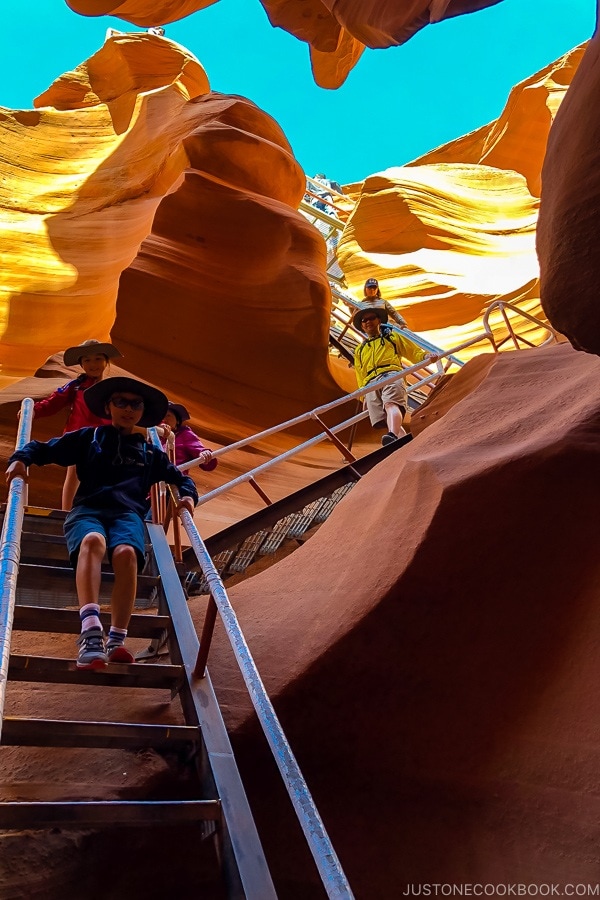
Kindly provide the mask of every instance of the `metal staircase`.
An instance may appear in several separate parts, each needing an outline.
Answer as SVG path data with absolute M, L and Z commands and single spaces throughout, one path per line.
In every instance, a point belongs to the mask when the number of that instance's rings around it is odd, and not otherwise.
M 129 627 L 129 638 L 166 639 L 168 662 L 123 665 L 110 663 L 104 670 L 77 670 L 74 653 L 66 659 L 52 651 L 41 654 L 11 651 L 13 633 L 19 633 L 19 644 L 26 647 L 28 634 L 76 635 L 80 628 L 73 571 L 69 566 L 62 528 L 65 512 L 26 506 L 27 486 L 19 476 L 11 482 L 7 504 L 1 508 L 2 530 L 0 546 L 0 758 L 7 747 L 68 748 L 80 753 L 149 750 L 176 760 L 176 771 L 181 775 L 170 798 L 141 785 L 136 796 L 118 797 L 91 778 L 84 796 L 73 797 L 75 786 L 42 781 L 44 758 L 38 764 L 41 779 L 19 792 L 0 782 L 5 799 L 0 804 L 0 830 L 100 830 L 178 827 L 197 834 L 198 860 L 210 859 L 211 883 L 207 888 L 205 861 L 199 883 L 188 885 L 191 892 L 213 897 L 268 900 L 277 896 L 206 665 L 217 606 L 260 721 L 293 804 L 328 897 L 350 900 L 353 896 L 250 655 L 223 586 L 188 511 L 181 511 L 181 518 L 212 587 L 209 611 L 200 640 L 190 614 L 178 567 L 166 537 L 167 522 L 180 522 L 175 514 L 176 492 L 153 496 L 154 521 L 147 524 L 146 568 L 139 579 L 135 608 Z M 116 690 L 144 689 L 140 705 L 148 704 L 144 721 L 115 721 L 94 717 L 99 692 L 105 695 L 104 709 Z M 84 708 L 92 713 L 86 718 L 31 717 L 26 697 L 22 713 L 18 708 L 21 682 L 37 685 L 37 702 L 53 695 L 50 686 L 62 685 L 61 710 Z M 32 400 L 23 401 L 17 447 L 26 444 L 31 422 Z M 157 704 L 164 705 L 165 694 L 179 705 L 175 714 L 170 706 L 166 724 L 156 723 Z M 108 599 L 113 577 L 108 569 L 102 571 L 101 603 Z M 103 626 L 107 629 L 110 614 L 102 612 Z M 7 698 L 13 708 L 10 715 L 4 715 Z
M 56 785 L 40 785 L 41 800 L 19 800 L 0 802 L 0 829 L 104 829 L 122 826 L 133 827 L 177 826 L 197 829 L 198 841 L 212 846 L 198 852 L 211 853 L 216 874 L 221 870 L 226 896 L 263 898 L 276 896 L 214 692 L 207 676 L 200 681 L 192 676 L 199 645 L 178 574 L 162 526 L 148 526 L 147 572 L 140 577 L 136 609 L 158 605 L 161 614 L 133 613 L 128 636 L 153 639 L 167 632 L 170 663 L 138 665 L 110 664 L 103 672 L 76 669 L 74 658 L 10 653 L 6 694 L 19 682 L 69 686 L 76 695 L 88 690 L 90 710 L 94 709 L 98 693 L 112 688 L 157 691 L 157 701 L 149 701 L 148 720 L 154 719 L 156 703 L 164 700 L 165 691 L 179 701 L 181 725 L 143 724 L 135 722 L 33 718 L 21 714 L 3 717 L 1 745 L 71 748 L 138 751 L 144 749 L 176 757 L 186 795 L 169 799 L 144 796 L 136 799 L 97 800 L 93 795 L 77 799 L 45 799 L 56 794 Z M 17 581 L 12 631 L 78 635 L 80 625 L 76 604 L 73 571 L 69 566 L 62 531 L 63 512 L 28 507 L 24 517 L 21 551 L 23 559 Z M 107 598 L 113 578 L 109 571 L 103 573 L 101 601 Z M 107 632 L 110 614 L 102 613 L 103 623 Z M 64 694 L 67 709 L 69 693 Z
M 412 440 L 412 436 L 408 435 L 394 443 L 381 447 L 284 498 L 269 505 L 253 514 L 206 539 L 206 547 L 224 584 L 234 576 L 242 574 L 259 558 L 274 554 L 287 542 L 298 542 L 310 530 L 324 522 L 362 476 L 381 461 Z M 210 590 L 209 582 L 194 559 L 192 550 L 183 550 L 183 559 L 186 564 L 185 587 L 189 595 L 207 594 Z

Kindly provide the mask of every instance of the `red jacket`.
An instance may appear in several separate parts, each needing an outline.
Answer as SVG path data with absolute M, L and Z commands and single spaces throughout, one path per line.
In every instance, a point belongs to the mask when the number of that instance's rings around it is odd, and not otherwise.
M 83 374 L 76 379 L 71 381 L 59 388 L 46 399 L 38 401 L 34 404 L 34 411 L 35 417 L 44 417 L 52 415 L 70 405 L 70 412 L 64 428 L 63 433 L 73 431 L 83 427 L 90 426 L 94 427 L 111 423 L 110 417 L 100 418 L 93 414 L 85 402 L 83 395 L 85 390 L 98 381 Z
M 175 440 L 175 461 L 177 466 L 197 458 L 203 452 L 208 449 L 202 443 L 198 437 L 188 425 L 182 425 L 174 430 Z M 218 459 L 212 459 L 207 463 L 203 464 L 199 467 L 206 471 L 211 471 L 215 469 L 218 463 Z M 165 440 L 163 447 L 167 444 Z

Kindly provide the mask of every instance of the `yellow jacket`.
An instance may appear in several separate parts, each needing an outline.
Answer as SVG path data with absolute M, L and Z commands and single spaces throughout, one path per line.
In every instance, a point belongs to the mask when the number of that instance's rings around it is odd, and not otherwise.
M 354 354 L 354 365 L 359 389 L 374 379 L 388 373 L 399 371 L 403 368 L 402 357 L 406 358 L 412 363 L 418 363 L 427 357 L 429 351 L 423 349 L 408 338 L 395 332 L 390 332 L 384 336 L 379 335 L 358 345 Z

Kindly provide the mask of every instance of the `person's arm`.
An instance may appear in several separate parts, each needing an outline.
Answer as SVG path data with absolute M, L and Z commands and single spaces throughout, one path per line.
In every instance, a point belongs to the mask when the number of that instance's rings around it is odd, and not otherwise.
M 385 301 L 385 307 L 388 313 L 388 315 L 400 328 L 404 329 L 408 327 L 407 323 L 403 317 L 393 306 L 389 301 Z
M 405 336 L 395 334 L 394 338 L 399 349 L 399 355 L 407 359 L 414 364 L 421 362 L 436 362 L 439 358 L 437 355 L 420 347 L 414 342 Z
M 151 483 L 155 483 L 162 481 L 177 486 L 182 500 L 187 497 L 191 503 L 182 504 L 191 512 L 198 501 L 198 493 L 194 482 L 191 478 L 180 471 L 177 467 L 170 463 L 168 457 L 163 451 L 159 451 L 153 447 L 153 463 Z
M 75 379 L 59 388 L 55 391 L 47 398 L 34 403 L 34 415 L 37 417 L 44 417 L 52 415 L 68 406 L 72 404 L 75 392 L 79 379 Z
M 23 474 L 20 466 L 15 468 L 11 465 L 16 462 L 22 463 L 26 468 L 33 464 L 42 466 L 53 463 L 66 467 L 77 462 L 81 430 L 73 432 L 69 432 L 61 437 L 52 439 L 48 442 L 32 441 L 19 450 L 14 452 L 9 459 L 9 466 L 7 470 L 7 477 L 9 481 L 18 474 Z
M 183 449 L 185 453 L 186 461 L 200 458 L 199 467 L 206 471 L 211 471 L 215 469 L 219 461 L 212 458 L 212 451 L 204 445 L 195 433 L 188 427 L 175 435 L 176 448 L 181 451 Z

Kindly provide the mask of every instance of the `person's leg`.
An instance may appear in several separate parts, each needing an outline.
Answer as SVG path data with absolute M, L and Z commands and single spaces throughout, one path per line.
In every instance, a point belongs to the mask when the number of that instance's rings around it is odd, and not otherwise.
M 105 536 L 96 532 L 89 532 L 82 540 L 79 549 L 76 572 L 76 584 L 81 622 L 81 633 L 77 642 L 79 647 L 77 667 L 83 669 L 103 669 L 107 663 L 102 624 L 100 618 L 99 596 L 101 579 L 101 564 L 106 548 Z
M 406 435 L 407 433 L 403 426 L 404 418 L 407 406 L 407 396 L 406 387 L 402 379 L 387 385 L 382 389 L 382 400 L 387 422 L 388 432 L 381 440 L 384 445 Z
M 76 472 L 76 466 L 72 465 L 67 468 L 62 493 L 62 509 L 67 511 L 72 509 L 73 499 L 79 485 L 79 481 Z
M 134 606 L 137 587 L 138 557 L 134 547 L 121 543 L 114 548 L 111 559 L 115 578 L 111 599 L 111 625 L 108 637 L 106 648 L 109 661 L 129 664 L 135 661 L 133 654 L 124 646 L 129 623 Z
M 79 607 L 92 603 L 99 604 L 99 598 L 101 579 L 101 565 L 106 549 L 106 541 L 103 534 L 95 532 L 89 532 L 83 538 L 80 544 L 76 570 L 76 584 Z
M 122 544 L 114 548 L 112 555 L 112 565 L 115 576 L 115 580 L 111 598 L 111 624 L 119 629 L 127 629 L 134 605 L 137 586 L 138 559 L 134 547 Z
M 404 420 L 403 410 L 395 403 L 389 402 L 384 404 L 384 408 L 386 415 L 388 429 L 388 433 L 395 435 L 397 437 L 405 436 L 406 432 L 403 426 L 403 418 Z
M 74 568 L 81 623 L 81 634 L 77 642 L 79 646 L 77 668 L 94 669 L 105 668 L 107 661 L 104 645 L 104 639 L 100 616 L 99 598 L 101 578 L 101 566 L 106 547 L 106 537 L 101 517 L 96 511 L 83 507 L 77 507 L 68 513 L 64 525 L 64 531 L 71 562 Z
M 113 515 L 109 530 L 109 556 L 115 576 L 115 580 L 111 600 L 111 626 L 107 642 L 108 658 L 110 662 L 133 663 L 135 658 L 124 646 L 130 619 L 134 606 L 137 587 L 137 575 L 144 564 L 145 538 L 144 524 L 140 516 L 132 512 L 118 512 Z

